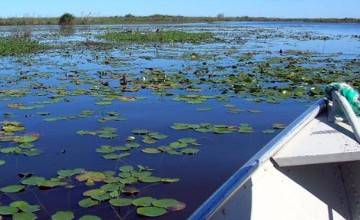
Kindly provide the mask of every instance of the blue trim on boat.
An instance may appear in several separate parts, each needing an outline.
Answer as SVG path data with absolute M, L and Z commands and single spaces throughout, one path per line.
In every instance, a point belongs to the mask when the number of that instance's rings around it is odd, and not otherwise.
M 251 172 L 257 168 L 259 163 L 255 162 L 253 165 L 245 166 L 241 168 L 232 176 L 227 180 L 226 185 L 224 185 L 220 188 L 219 188 L 217 192 L 211 196 L 204 205 L 194 213 L 189 219 L 196 220 L 208 219 L 207 218 L 208 214 L 213 212 L 213 211 L 225 198 L 229 196 L 229 194 L 235 190 L 239 182 L 242 182 Z
M 312 120 L 325 108 L 327 103 L 326 99 L 320 99 L 315 103 L 286 128 L 281 132 L 267 144 L 257 153 L 243 166 L 230 177 L 227 181 L 198 208 L 189 218 L 189 220 L 202 220 L 210 218 L 213 213 L 229 198 L 230 198 L 232 193 L 235 193 L 237 189 L 251 177 L 251 176 L 260 165 L 269 159 L 279 150 L 280 150 L 283 144 L 290 139 L 308 123 Z

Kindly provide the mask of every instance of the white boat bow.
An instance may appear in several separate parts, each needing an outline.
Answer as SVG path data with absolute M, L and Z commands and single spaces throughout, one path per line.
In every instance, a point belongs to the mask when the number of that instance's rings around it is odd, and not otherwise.
M 360 144 L 356 139 L 360 140 L 359 129 L 360 121 L 351 110 L 351 108 L 338 93 L 334 92 L 334 103 L 323 99 L 319 100 L 264 147 L 222 185 L 218 190 L 188 218 L 192 220 L 213 219 L 226 219 L 233 220 L 250 219 L 261 220 L 265 219 L 284 220 L 297 219 L 301 220 L 314 219 L 351 219 L 356 220 L 360 219 Z M 334 120 L 339 108 L 343 111 L 347 122 Z

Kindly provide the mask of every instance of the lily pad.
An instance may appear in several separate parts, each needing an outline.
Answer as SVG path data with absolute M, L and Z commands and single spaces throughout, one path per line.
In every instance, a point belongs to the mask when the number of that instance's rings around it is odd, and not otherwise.
M 100 189 L 105 191 L 107 192 L 111 192 L 121 190 L 124 186 L 124 184 L 116 182 L 111 182 L 113 183 L 109 183 L 104 185 L 100 187 Z
M 134 170 L 134 167 L 129 165 L 124 165 L 126 166 L 122 166 L 118 169 L 122 172 L 130 172 Z
M 161 180 L 161 178 L 160 177 L 150 176 L 142 176 L 144 177 L 140 177 L 139 180 L 144 183 L 151 183 L 160 182 Z
M 0 215 L 10 215 L 14 214 L 18 212 L 18 209 L 14 207 L 6 206 L 0 206 Z
M 250 133 L 254 132 L 253 128 L 248 124 L 243 123 L 241 124 L 240 124 L 239 128 L 239 132 L 242 133 Z
M 51 219 L 54 220 L 73 220 L 75 218 L 73 212 L 69 211 L 59 211 L 57 212 L 51 216 Z
M 37 219 L 37 217 L 34 213 L 28 212 L 21 212 L 23 213 L 19 213 L 13 214 L 12 219 L 15 220 L 33 220 Z
M 25 127 L 18 122 L 16 122 L 4 121 L 2 126 L 2 130 L 6 132 L 14 132 L 21 131 L 25 130 Z
M 27 178 L 21 181 L 22 184 L 27 185 L 39 186 L 40 185 L 44 182 L 46 181 L 46 179 L 42 177 L 34 176 Z
M 137 208 L 137 214 L 148 217 L 156 217 L 161 216 L 167 213 L 166 209 L 157 207 L 139 207 L 141 208 Z
M 84 196 L 91 196 L 89 197 L 95 196 L 102 195 L 106 193 L 106 191 L 101 189 L 92 189 L 90 190 L 89 190 L 83 193 Z
M 66 185 L 66 183 L 58 180 L 46 180 L 42 182 L 38 185 L 40 189 L 48 189 L 53 188 L 59 186 Z
M 124 153 L 120 154 L 104 154 L 103 157 L 104 159 L 111 160 L 118 160 L 131 155 L 130 153 Z
M 79 220 L 101 220 L 101 218 L 97 216 L 93 215 L 86 215 L 81 217 L 80 216 Z
M 137 199 L 136 199 L 132 201 L 132 204 L 135 206 L 151 206 L 152 202 L 156 200 L 157 199 L 155 199 L 151 197 L 142 197 Z
M 152 137 L 150 138 L 160 140 L 162 139 L 166 139 L 168 136 L 164 134 L 162 134 L 158 132 L 150 132 L 152 133 L 148 133 L 147 136 Z
M 145 148 L 141 150 L 143 152 L 149 154 L 157 154 L 162 152 L 158 149 L 156 148 L 155 148 Z
M 114 147 L 106 145 L 103 145 L 96 149 L 96 152 L 101 153 L 112 153 L 116 151 L 116 149 Z
M 169 209 L 168 208 L 174 207 L 178 205 L 179 201 L 178 201 L 174 199 L 159 199 L 161 200 L 157 200 L 153 201 L 152 205 L 157 207 Z
M 186 138 L 182 138 L 178 139 L 178 143 L 179 142 L 190 144 L 197 144 L 197 140 L 195 138 L 187 137 Z
M 25 201 L 15 201 L 11 203 L 10 204 L 9 206 L 17 208 L 22 211 L 25 212 L 35 212 L 40 210 L 40 206 L 38 205 L 31 205 Z
M 90 198 L 85 199 L 79 201 L 79 206 L 85 208 L 87 208 L 98 205 L 99 203 L 99 202 Z
M 185 142 L 175 141 L 177 142 L 173 142 L 169 144 L 169 147 L 176 149 L 179 148 L 183 148 L 187 147 L 188 144 Z
M 87 184 L 94 184 L 96 182 L 101 182 L 105 180 L 106 178 L 106 177 L 102 172 L 98 172 L 89 171 L 85 172 L 76 176 L 75 178 L 79 181 L 81 182 L 86 181 Z
M 29 135 L 15 137 L 14 140 L 15 142 L 22 143 L 29 143 L 37 141 L 39 139 L 39 135 L 37 134 L 27 134 Z
M 119 207 L 126 206 L 127 206 L 131 205 L 133 201 L 132 199 L 122 198 L 118 198 L 116 199 L 111 199 L 109 202 L 111 205 Z
M 0 188 L 0 191 L 4 193 L 16 193 L 21 191 L 26 187 L 22 185 L 11 185 L 4 187 Z
M 66 170 L 60 170 L 57 172 L 60 177 L 70 177 L 74 175 L 79 174 L 85 171 L 83 170 L 85 169 L 78 168 L 77 169 L 69 170 L 70 169 Z

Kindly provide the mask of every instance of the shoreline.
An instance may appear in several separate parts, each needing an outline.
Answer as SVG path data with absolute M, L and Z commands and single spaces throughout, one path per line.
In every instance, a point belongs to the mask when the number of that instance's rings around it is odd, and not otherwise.
M 204 23 L 227 22 L 292 22 L 315 23 L 360 23 L 360 18 L 278 18 L 256 17 L 226 17 L 222 18 L 214 17 L 195 17 L 173 16 L 160 15 L 146 16 L 136 17 L 138 16 L 120 16 L 98 17 L 77 17 L 74 21 L 74 25 L 97 25 L 106 24 L 110 25 L 123 24 L 170 24 L 193 23 Z M 14 17 L 12 18 L 0 18 L 0 26 L 25 25 L 58 25 L 58 17 Z

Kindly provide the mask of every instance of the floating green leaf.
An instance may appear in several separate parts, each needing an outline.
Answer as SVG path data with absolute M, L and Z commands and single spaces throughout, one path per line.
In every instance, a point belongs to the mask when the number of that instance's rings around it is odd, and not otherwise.
M 87 208 L 98 205 L 99 203 L 99 202 L 90 198 L 85 198 L 87 199 L 84 199 L 80 201 L 79 202 L 79 206 L 85 208 Z
M 51 219 L 54 220 L 72 220 L 74 219 L 74 215 L 73 212 L 69 211 L 59 211 L 57 212 L 51 216 Z
M 161 178 L 153 176 L 142 176 L 144 177 L 140 177 L 139 180 L 144 183 L 151 183 L 160 182 L 161 180 Z
M 243 123 L 241 124 L 240 124 L 239 128 L 239 132 L 242 133 L 251 133 L 255 131 L 253 129 L 249 124 Z
M 25 212 L 29 212 L 27 213 L 39 211 L 40 210 L 40 206 L 38 205 L 30 205 L 28 202 L 24 201 L 15 201 L 11 203 L 10 204 L 9 206 L 17 208 L 22 211 Z
M 156 148 L 155 148 L 145 148 L 141 150 L 143 152 L 149 154 L 157 154 L 162 152 L 158 149 Z
M 14 214 L 18 212 L 18 209 L 14 207 L 6 206 L 0 206 L 0 215 L 10 215 Z
M 34 213 L 28 212 L 23 212 L 21 213 L 17 213 L 13 214 L 13 220 L 33 220 L 37 219 L 37 217 Z
M 92 189 L 90 190 L 89 190 L 83 193 L 84 196 L 91 196 L 89 197 L 95 196 L 102 195 L 106 193 L 106 191 L 102 189 Z
M 126 166 L 122 166 L 118 169 L 122 172 L 130 172 L 134 170 L 134 167 L 129 165 L 124 165 Z
M 126 206 L 127 206 L 131 205 L 133 201 L 132 199 L 122 198 L 117 198 L 115 199 L 111 199 L 109 202 L 111 205 L 119 207 Z
M 37 134 L 30 134 L 28 135 L 22 136 L 18 136 L 14 138 L 14 141 L 20 143 L 29 143 L 37 141 L 39 139 L 39 135 Z
M 130 153 L 124 153 L 120 154 L 104 154 L 103 157 L 104 159 L 111 160 L 118 160 L 131 155 Z
M 6 132 L 15 132 L 25 130 L 25 127 L 18 122 L 4 121 L 6 122 L 2 122 L 2 130 Z
M 105 180 L 106 178 L 106 177 L 102 172 L 98 172 L 88 171 L 77 175 L 75 178 L 79 181 L 81 182 L 86 181 L 87 184 L 94 184 L 96 182 L 101 182 Z
M 26 187 L 22 185 L 11 185 L 4 187 L 0 188 L 0 191 L 6 193 L 16 193 L 21 191 Z
M 157 207 L 169 209 L 168 208 L 174 207 L 178 205 L 179 201 L 178 201 L 174 199 L 159 199 L 161 200 L 157 200 L 153 201 L 152 205 Z
M 161 216 L 167 213 L 166 209 L 157 207 L 139 207 L 141 208 L 137 208 L 137 214 L 148 217 L 156 217 Z
M 38 186 L 42 184 L 42 183 L 46 181 L 46 179 L 42 177 L 37 176 L 33 176 L 28 178 L 27 178 L 21 181 L 22 184 L 27 185 L 31 185 Z
M 101 218 L 97 216 L 91 215 L 86 215 L 81 217 L 80 216 L 79 220 L 101 220 Z
M 57 172 L 60 177 L 70 177 L 74 175 L 79 174 L 85 171 L 83 170 L 85 169 L 78 168 L 77 169 L 69 170 L 60 170 Z
M 173 142 L 169 144 L 169 147 L 176 149 L 179 148 L 183 148 L 187 147 L 188 144 L 185 142 L 175 141 L 177 142 Z
M 156 200 L 155 199 L 151 197 L 143 197 L 136 199 L 132 201 L 132 204 L 136 206 L 151 206 L 152 202 Z

